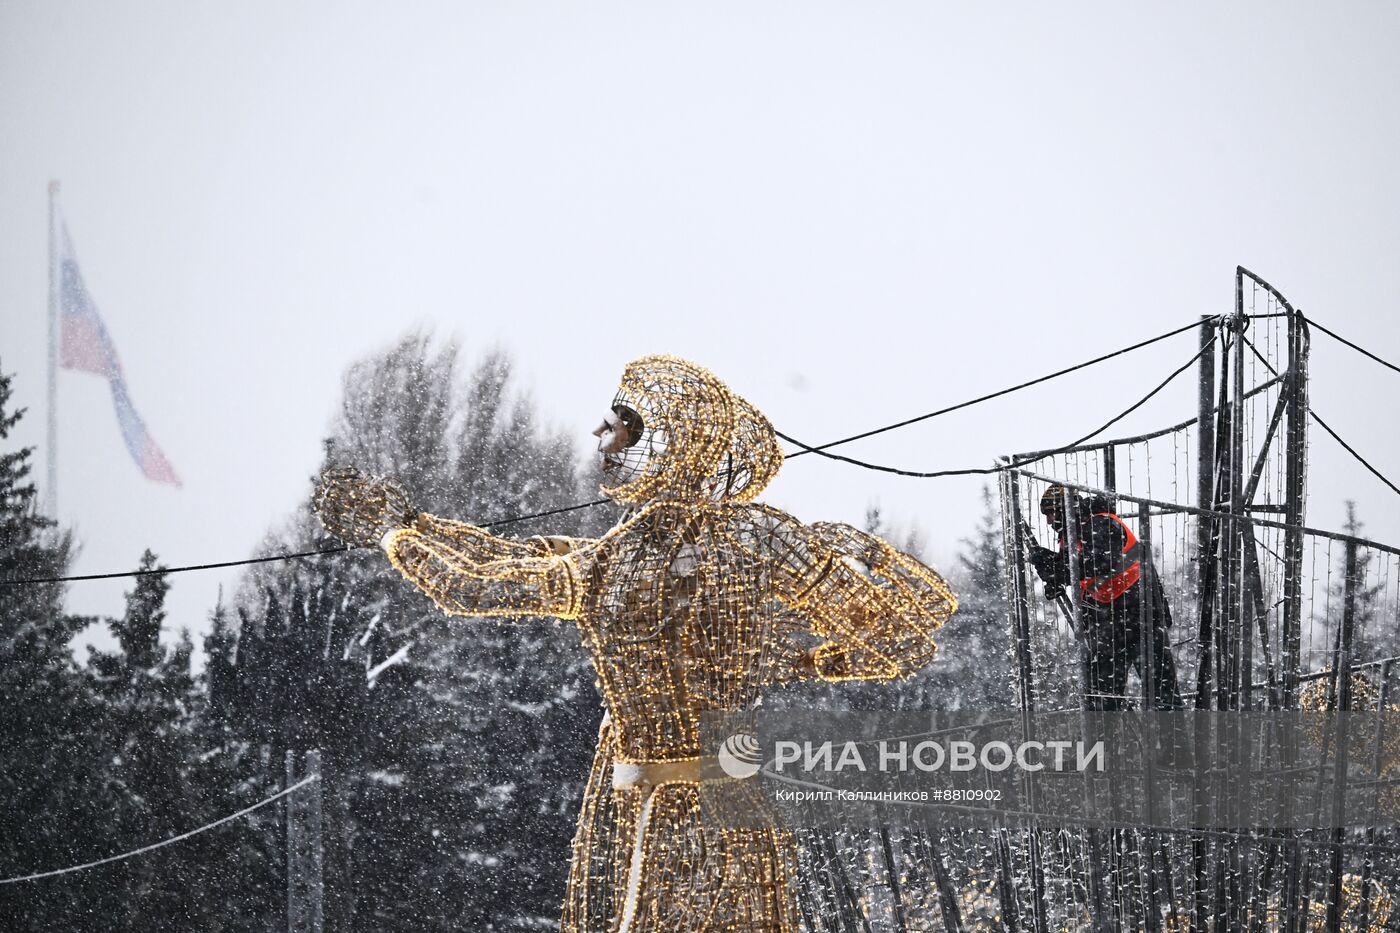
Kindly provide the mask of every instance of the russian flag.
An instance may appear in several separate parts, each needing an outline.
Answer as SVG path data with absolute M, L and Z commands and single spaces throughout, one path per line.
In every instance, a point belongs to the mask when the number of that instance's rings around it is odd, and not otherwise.
M 113 342 L 84 283 L 66 227 L 62 223 L 57 261 L 59 304 L 59 354 L 61 367 L 92 373 L 108 380 L 119 425 L 127 448 L 137 465 L 148 479 L 180 486 L 180 482 L 168 460 L 152 438 L 133 404 Z

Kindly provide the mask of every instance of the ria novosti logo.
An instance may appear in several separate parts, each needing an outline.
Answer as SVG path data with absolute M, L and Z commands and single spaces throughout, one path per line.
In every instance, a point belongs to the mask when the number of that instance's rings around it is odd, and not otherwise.
M 748 732 L 739 732 L 732 735 L 721 744 L 717 757 L 721 768 L 728 777 L 739 779 L 746 779 L 754 776 L 761 770 L 762 760 L 760 745 L 756 736 Z

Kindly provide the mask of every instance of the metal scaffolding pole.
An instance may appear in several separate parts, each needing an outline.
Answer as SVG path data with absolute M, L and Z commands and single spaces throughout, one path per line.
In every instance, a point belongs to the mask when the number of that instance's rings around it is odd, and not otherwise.
M 1200 332 L 1201 354 L 1199 364 L 1197 479 L 1197 508 L 1210 509 L 1215 508 L 1215 447 L 1214 418 L 1215 352 L 1210 349 L 1211 341 L 1216 338 L 1216 318 L 1203 315 Z M 1196 573 L 1198 584 L 1205 576 L 1204 567 L 1211 557 L 1211 522 L 1202 515 L 1196 518 Z
M 1248 674 L 1244 666 L 1249 640 L 1248 627 L 1243 624 L 1242 587 L 1242 523 L 1245 517 L 1243 497 L 1245 453 L 1244 335 L 1247 322 L 1243 306 L 1243 270 L 1238 270 L 1236 278 L 1236 311 L 1233 323 L 1234 333 L 1229 465 L 1228 483 L 1230 500 L 1225 565 L 1227 572 L 1223 580 L 1225 598 L 1223 606 L 1221 648 L 1229 653 L 1226 668 L 1227 709 L 1240 709 L 1244 703 L 1242 695 L 1247 693 Z
M 1029 596 L 1029 582 L 1025 571 L 1026 563 L 1020 503 L 1019 475 L 1014 471 L 1002 472 L 1003 514 L 1011 517 L 1006 538 L 1008 568 L 1011 574 L 1011 590 L 1009 594 L 1015 626 L 1015 639 L 1023 740 L 1029 740 L 1033 733 L 1032 718 L 1035 708 L 1030 639 Z M 1033 896 L 1033 928 L 1036 933 L 1048 932 L 1048 915 L 1037 821 L 1032 817 L 1028 822 L 1026 830 Z M 1036 807 L 1035 794 L 1029 793 L 1028 803 L 1033 813 Z
M 288 933 L 323 933 L 322 825 L 320 781 L 315 781 L 302 792 L 288 798 L 286 810 L 287 909 Z M 314 749 L 299 754 L 294 748 L 286 751 L 286 772 L 287 786 L 313 775 L 320 776 L 320 752 Z
M 1351 681 L 1352 657 L 1358 583 L 1358 544 L 1348 540 L 1345 547 L 1345 568 L 1343 612 L 1338 651 L 1333 663 L 1336 728 L 1336 749 L 1332 820 L 1334 845 L 1330 857 L 1329 889 L 1327 898 L 1326 929 L 1329 933 L 1339 933 L 1341 926 L 1344 872 L 1342 847 L 1349 754 L 1349 726 L 1346 718 L 1351 706 L 1352 685 Z
M 1289 308 L 1289 370 L 1285 389 L 1288 399 L 1285 470 L 1285 510 L 1284 575 L 1282 653 L 1284 707 L 1291 710 L 1296 703 L 1301 664 L 1302 571 L 1305 510 L 1305 482 L 1308 405 L 1308 332 L 1304 318 Z

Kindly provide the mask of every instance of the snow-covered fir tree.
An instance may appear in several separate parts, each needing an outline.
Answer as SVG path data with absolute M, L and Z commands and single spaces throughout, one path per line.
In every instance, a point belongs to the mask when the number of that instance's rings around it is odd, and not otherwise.
M 83 861 L 97 852 L 103 841 L 92 836 L 102 808 L 93 781 L 102 775 L 106 757 L 100 734 L 86 727 L 100 715 L 100 705 L 70 654 L 67 644 L 88 622 L 63 612 L 61 585 L 0 586 L 0 786 L 0 876 L 12 876 Z M 9 439 L 25 412 L 11 407 L 14 375 L 0 374 L 0 505 L 0 578 L 11 581 L 63 576 L 69 564 L 69 542 L 38 509 L 35 487 L 31 479 L 33 448 L 11 448 Z M 13 885 L 0 888 L 0 929 L 61 929 L 67 917 L 80 916 L 85 905 L 82 890 L 62 885 L 35 896 L 35 892 Z M 69 929 L 86 929 L 81 922 Z
M 562 896 L 574 816 L 601 711 L 591 669 L 573 629 L 543 620 L 511 622 L 447 620 L 425 597 L 403 583 L 376 551 L 330 555 L 250 573 L 239 601 L 245 619 L 236 650 L 225 661 L 231 680 L 248 684 L 225 704 L 246 707 L 242 730 L 279 748 L 319 746 L 326 764 L 328 855 L 328 897 L 336 890 L 335 924 L 379 930 L 512 929 L 553 922 Z M 398 479 L 418 509 L 485 525 L 597 498 L 585 482 L 572 439 L 542 429 L 528 400 L 514 387 L 509 359 L 500 352 L 487 354 L 464 381 L 459 378 L 457 349 L 415 334 L 349 369 L 323 465 L 351 465 Z M 609 506 L 499 527 L 506 534 L 599 534 L 617 515 Z M 309 512 L 303 509 L 265 542 L 266 552 L 307 550 L 326 544 Z M 288 708 L 311 710 L 312 722 L 288 726 L 281 714 Z M 364 685 L 363 692 L 348 693 L 351 676 Z M 268 702 L 281 689 L 293 702 Z M 351 707 L 333 712 L 330 697 Z

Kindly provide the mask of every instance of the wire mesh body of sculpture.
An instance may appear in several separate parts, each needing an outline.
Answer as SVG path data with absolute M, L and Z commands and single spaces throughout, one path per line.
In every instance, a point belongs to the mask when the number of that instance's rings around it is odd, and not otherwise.
M 703 747 L 698 724 L 706 712 L 751 710 L 764 686 L 801 679 L 891 679 L 922 669 L 934 659 L 932 632 L 956 610 L 955 597 L 936 572 L 872 536 L 842 524 L 804 525 L 785 513 L 752 502 L 783 462 L 771 427 L 764 416 L 702 368 L 673 357 L 645 357 L 627 365 L 609 424 L 626 434 L 623 444 L 604 438 L 604 493 L 632 510 L 601 539 L 505 539 L 468 524 L 410 512 L 394 486 L 342 470 L 324 476 L 315 506 L 329 529 L 347 539 L 382 543 L 394 566 L 449 614 L 473 616 L 555 616 L 578 624 L 598 674 L 607 710 L 578 824 L 563 919 L 565 933 L 610 933 L 796 930 L 791 836 L 779 829 L 739 829 L 713 825 L 701 816 L 700 791 L 707 781 L 736 781 L 714 766 L 716 749 Z

